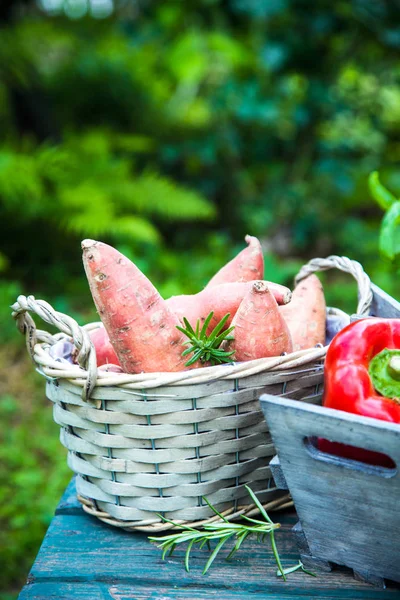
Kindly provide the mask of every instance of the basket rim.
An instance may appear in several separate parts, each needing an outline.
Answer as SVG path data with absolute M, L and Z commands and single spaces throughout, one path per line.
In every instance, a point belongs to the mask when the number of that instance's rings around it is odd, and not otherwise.
M 132 389 L 140 389 L 155 388 L 165 386 L 179 386 L 205 384 L 219 381 L 241 379 L 269 371 L 274 372 L 287 372 L 306 373 L 311 372 L 318 368 L 324 359 L 329 345 L 297 351 L 280 356 L 256 359 L 244 362 L 236 362 L 176 372 L 159 372 L 132 374 L 107 371 L 97 367 L 97 375 L 96 386 L 103 387 L 114 387 Z M 71 341 L 71 337 L 61 332 L 54 335 L 50 344 L 47 332 L 43 332 L 47 341 L 38 342 L 34 345 L 32 357 L 39 373 L 49 380 L 57 380 L 64 379 L 81 387 L 85 386 L 90 372 L 78 364 L 73 364 L 53 358 L 50 353 L 51 347 L 58 341 Z M 98 326 L 97 322 L 88 324 L 82 327 L 88 331 Z M 41 331 L 37 329 L 37 338 L 41 338 Z

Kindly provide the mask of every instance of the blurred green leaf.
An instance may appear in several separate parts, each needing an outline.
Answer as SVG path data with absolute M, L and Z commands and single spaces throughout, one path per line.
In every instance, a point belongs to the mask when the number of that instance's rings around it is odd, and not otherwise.
M 208 64 L 207 49 L 204 36 L 195 31 L 189 31 L 182 34 L 172 45 L 168 53 L 168 64 L 171 71 L 177 80 L 183 83 L 194 85 L 199 84 L 206 74 L 208 70 Z
M 390 206 L 383 218 L 380 232 L 379 245 L 382 255 L 391 260 L 395 260 L 400 254 L 400 201 L 397 201 Z
M 143 212 L 150 214 L 159 215 L 170 221 L 191 220 L 208 220 L 213 219 L 216 215 L 216 209 L 211 203 L 207 201 L 194 191 L 178 186 L 171 180 L 153 173 L 147 172 L 136 179 L 133 190 L 135 202 Z
M 396 202 L 396 198 L 392 195 L 386 187 L 382 185 L 379 179 L 379 175 L 377 171 L 375 171 L 370 174 L 368 181 L 370 191 L 372 196 L 381 207 L 384 211 L 388 209 Z
M 161 240 L 160 235 L 155 226 L 152 225 L 151 222 L 143 218 L 135 216 L 123 216 L 115 219 L 110 226 L 110 231 L 117 237 L 121 239 L 125 237 L 133 244 L 137 245 L 143 243 L 158 244 Z
M 9 265 L 9 262 L 6 256 L 0 252 L 0 274 L 3 270 L 4 272 Z

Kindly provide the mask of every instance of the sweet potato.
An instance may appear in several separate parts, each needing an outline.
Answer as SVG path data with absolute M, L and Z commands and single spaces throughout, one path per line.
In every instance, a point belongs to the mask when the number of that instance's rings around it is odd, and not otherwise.
M 311 274 L 300 282 L 294 289 L 291 302 L 286 306 L 281 306 L 279 309 L 287 324 L 293 341 L 293 350 L 300 350 L 314 347 L 318 343 L 325 344 L 326 304 L 322 285 L 316 274 Z
M 234 258 L 220 269 L 212 278 L 208 283 L 206 287 L 207 288 L 226 283 L 244 282 L 264 279 L 264 262 L 262 249 L 259 240 L 255 237 L 246 234 L 245 241 L 249 245 Z
M 82 244 L 83 252 L 83 262 L 95 305 L 106 330 L 121 366 L 126 373 L 132 373 L 166 371 L 178 371 L 184 369 L 185 360 L 181 357 L 184 349 L 182 335 L 176 328 L 179 323 L 178 317 L 172 312 L 148 278 L 126 257 L 109 245 L 91 240 L 84 240 Z
M 278 356 L 285 352 L 292 352 L 292 342 L 288 328 L 278 308 L 278 304 L 270 291 L 266 282 L 256 281 L 252 285 L 242 301 L 231 324 L 235 328 L 232 334 L 234 339 L 223 346 L 223 350 L 235 350 L 234 361 L 246 361 L 265 357 Z
M 230 313 L 230 317 L 226 324 L 226 328 L 228 328 L 238 308 L 244 297 L 251 289 L 254 282 L 244 282 L 240 283 L 227 283 L 209 288 L 207 287 L 197 294 L 175 296 L 166 300 L 167 305 L 178 317 L 182 321 L 183 317 L 186 317 L 193 327 L 199 318 L 201 322 L 204 322 L 209 313 L 213 310 L 214 316 L 209 325 L 208 332 L 212 330 L 225 314 Z M 281 304 L 290 301 L 291 293 L 289 289 L 281 285 L 268 282 L 265 282 L 277 302 Z
M 94 346 L 96 352 L 97 366 L 112 364 L 115 365 L 119 365 L 119 361 L 114 349 L 110 341 L 109 337 L 105 328 L 104 327 L 100 327 L 96 329 L 91 331 L 90 331 L 89 335 Z

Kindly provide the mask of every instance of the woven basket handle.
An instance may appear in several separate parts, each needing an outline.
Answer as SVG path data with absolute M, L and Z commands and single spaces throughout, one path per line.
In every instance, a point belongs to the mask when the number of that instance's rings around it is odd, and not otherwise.
M 335 268 L 352 275 L 356 281 L 358 286 L 358 297 L 357 314 L 362 315 L 368 315 L 370 310 L 371 305 L 373 298 L 373 294 L 371 288 L 371 281 L 369 277 L 365 272 L 359 262 L 350 259 L 346 257 L 332 255 L 325 258 L 315 258 L 301 268 L 295 279 L 296 285 L 304 278 L 313 273 L 319 272 Z
M 37 329 L 34 321 L 29 313 L 34 313 L 46 322 L 54 326 L 63 333 L 71 337 L 75 346 L 79 351 L 77 357 L 79 366 L 86 370 L 88 374 L 83 390 L 83 399 L 88 399 L 96 383 L 97 377 L 97 366 L 95 350 L 88 334 L 74 319 L 62 313 L 55 311 L 50 304 L 42 300 L 37 300 L 32 296 L 27 297 L 20 295 L 12 307 L 13 311 L 12 316 L 16 321 L 18 329 L 26 336 L 26 343 L 29 354 L 35 363 L 34 352 L 35 345 L 39 342 L 45 342 L 50 344 L 54 344 L 58 338 L 45 331 Z

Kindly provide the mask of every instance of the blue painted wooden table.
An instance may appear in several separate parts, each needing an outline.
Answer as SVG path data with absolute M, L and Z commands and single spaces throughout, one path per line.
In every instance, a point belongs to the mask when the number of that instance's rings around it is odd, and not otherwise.
M 72 481 L 60 502 L 19 600 L 170 600 L 203 600 L 208 597 L 223 600 L 303 600 L 316 597 L 323 600 L 344 599 L 367 599 L 400 600 L 400 586 L 390 585 L 384 591 L 355 580 L 349 570 L 342 568 L 326 573 L 319 572 L 317 578 L 298 572 L 290 575 L 286 583 L 276 576 L 276 567 L 270 547 L 248 539 L 234 558 L 228 562 L 224 560 L 229 550 L 218 556 L 207 575 L 201 574 L 208 555 L 206 550 L 193 549 L 190 574 L 185 572 L 183 563 L 184 549 L 177 549 L 172 557 L 162 562 L 160 550 L 148 541 L 146 534 L 124 532 L 107 525 L 84 513 L 75 496 L 75 487 Z M 284 567 L 294 565 L 298 560 L 298 551 L 291 529 L 298 519 L 293 509 L 273 513 L 273 519 L 282 523 L 282 527 L 275 535 Z

